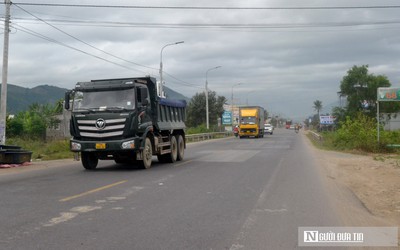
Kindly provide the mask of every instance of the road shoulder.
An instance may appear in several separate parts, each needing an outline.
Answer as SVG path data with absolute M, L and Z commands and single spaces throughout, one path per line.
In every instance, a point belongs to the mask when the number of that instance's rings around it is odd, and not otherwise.
M 0 171 L 0 175 L 15 174 L 29 171 L 33 171 L 38 170 L 62 166 L 75 163 L 77 162 L 72 159 L 61 159 L 59 160 L 39 161 L 34 161 L 22 164 L 7 168 L 1 168 Z
M 400 226 L 400 161 L 395 159 L 373 155 L 359 155 L 318 149 L 304 136 L 307 145 L 311 147 L 317 161 L 325 178 L 327 184 L 331 190 L 335 190 L 335 194 L 337 199 L 338 208 L 343 216 L 345 221 L 355 226 L 384 226 L 382 225 Z

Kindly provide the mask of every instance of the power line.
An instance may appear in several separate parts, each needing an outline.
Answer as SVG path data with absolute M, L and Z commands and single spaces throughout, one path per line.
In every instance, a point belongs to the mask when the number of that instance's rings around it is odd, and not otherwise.
M 158 28 L 207 28 L 248 29 L 275 29 L 284 28 L 282 29 L 291 28 L 308 28 L 331 27 L 356 26 L 369 25 L 381 25 L 400 24 L 400 20 L 377 21 L 365 22 L 359 22 L 355 21 L 351 22 L 334 22 L 330 23 L 326 22 L 316 23 L 303 23 L 293 24 L 287 23 L 265 24 L 261 23 L 245 24 L 232 23 L 232 24 L 220 23 L 222 24 L 212 23 L 208 24 L 194 23 L 149 23 L 127 22 L 98 21 L 82 20 L 72 20 L 50 19 L 46 19 L 45 23 L 51 22 L 58 23 L 61 25 L 66 24 L 70 24 L 78 26 L 88 26 L 111 27 L 135 27 Z M 21 18 L 14 18 L 14 20 L 29 21 L 34 21 L 33 19 Z
M 292 7 L 238 7 L 216 6 L 149 6 L 127 5 L 107 5 L 85 4 L 64 4 L 42 3 L 22 3 L 14 2 L 13 4 L 32 6 L 38 6 L 61 7 L 68 7 L 91 8 L 110 8 L 133 9 L 168 9 L 191 10 L 332 10 L 355 9 L 389 9 L 400 8 L 400 5 L 381 5 L 359 6 L 306 6 L 302 7 L 298 6 Z
M 90 47 L 101 52 L 118 59 L 138 66 L 144 67 L 149 69 L 158 70 L 158 69 L 139 64 L 125 59 L 112 54 L 106 51 L 100 49 L 74 36 L 66 32 L 51 24 L 43 19 L 42 19 L 19 6 L 14 4 L 17 7 L 23 11 L 39 20 L 64 34 Z M 35 33 L 40 36 L 39 37 L 52 42 L 56 42 L 58 44 L 65 46 L 69 48 L 74 49 L 85 54 L 93 56 L 97 58 L 111 63 L 115 65 L 121 66 L 127 69 L 139 71 L 146 74 L 147 72 L 142 71 L 137 69 L 133 69 L 117 63 L 111 61 L 95 55 L 89 53 L 57 41 L 53 39 L 48 39 L 48 37 L 43 36 L 36 32 Z M 196 87 L 196 86 L 192 84 L 179 79 L 169 74 L 168 74 L 170 77 L 185 84 L 187 86 L 189 86 Z M 31 35 L 33 31 L 28 29 L 27 29 Z
M 82 50 L 66 44 L 49 37 L 22 26 L 18 24 L 14 23 L 11 26 L 17 30 L 28 34 L 45 40 L 68 48 L 82 53 L 89 56 L 93 57 L 124 68 L 130 70 L 138 71 L 144 73 L 144 74 L 148 74 L 148 72 L 145 72 L 137 69 L 131 68 L 121 64 L 112 61 L 101 57 Z M 172 81 L 176 84 L 191 87 L 200 88 L 199 86 L 182 80 L 177 78 L 170 74 L 164 71 L 164 75 L 165 74 L 176 81 Z M 155 77 L 157 77 L 153 74 L 149 74 Z
M 140 64 L 130 61 L 112 54 L 108 52 L 98 48 L 76 37 L 64 31 L 53 25 L 41 18 L 33 14 L 19 6 L 15 4 L 14 5 L 26 13 L 34 17 L 44 23 L 48 25 L 62 33 L 84 44 L 94 49 L 113 57 L 118 59 L 132 64 L 150 69 L 156 70 L 158 69 L 153 68 Z
M 148 73 L 146 72 L 132 68 L 126 66 L 98 56 L 85 51 L 66 44 L 44 35 L 22 26 L 14 23 L 11 26 L 18 30 L 34 36 L 45 40 L 68 48 L 82 53 L 90 56 L 107 62 L 124 68 L 130 70 L 138 71 L 144 73 Z M 19 27 L 21 28 L 16 28 Z

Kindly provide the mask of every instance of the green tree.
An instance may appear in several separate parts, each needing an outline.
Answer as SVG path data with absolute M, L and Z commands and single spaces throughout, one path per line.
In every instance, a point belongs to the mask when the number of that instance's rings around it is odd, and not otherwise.
M 361 66 L 354 66 L 347 71 L 347 75 L 343 77 L 342 81 L 340 86 L 341 94 L 347 96 L 347 102 L 346 111 L 347 115 L 354 116 L 358 112 L 363 112 L 371 117 L 375 117 L 377 112 L 376 108 L 377 94 L 377 89 L 380 87 L 389 87 L 392 85 L 385 75 L 378 75 L 376 76 L 368 72 L 368 65 L 363 65 Z M 399 103 L 383 103 L 381 107 L 383 112 L 393 113 L 399 110 Z
M 332 110 L 332 115 L 337 118 L 335 120 L 336 125 L 340 125 L 340 121 L 345 121 L 346 117 L 346 110 L 344 108 L 338 107 L 334 107 Z
M 196 127 L 202 124 L 206 124 L 206 103 L 205 92 L 197 93 L 192 98 L 188 105 L 187 112 L 187 117 L 186 122 L 188 127 Z M 222 115 L 224 111 L 223 106 L 227 99 L 223 96 L 217 96 L 215 91 L 208 91 L 209 113 L 209 121 L 211 126 L 217 125 L 217 121 Z
M 14 118 L 9 120 L 9 123 L 6 131 L 8 135 L 13 136 L 26 136 L 32 138 L 45 139 L 46 132 L 46 128 L 54 126 L 60 122 L 55 116 L 60 111 L 57 109 L 57 105 L 53 106 L 48 104 L 43 105 L 35 103 L 30 106 L 28 110 L 19 112 Z
M 315 105 L 313 107 L 315 111 L 317 111 L 318 116 L 319 118 L 320 111 L 321 111 L 323 107 L 322 105 L 322 101 L 318 100 L 316 100 L 316 102 L 315 100 L 313 104 Z
M 64 99 L 61 99 L 57 101 L 53 109 L 53 113 L 56 114 L 62 114 L 64 107 Z
M 16 119 L 16 117 L 11 118 L 8 116 L 7 115 L 6 130 L 7 135 L 12 136 L 19 136 L 23 135 L 24 130 L 23 129 L 23 121 L 19 119 Z

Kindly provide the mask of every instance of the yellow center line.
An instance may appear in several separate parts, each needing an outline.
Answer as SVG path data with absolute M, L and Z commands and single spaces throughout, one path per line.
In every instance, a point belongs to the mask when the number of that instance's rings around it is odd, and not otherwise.
M 194 160 L 187 160 L 189 161 L 185 161 L 181 163 L 175 164 L 173 165 L 176 166 L 180 166 L 191 162 Z
M 106 189 L 113 187 L 117 185 L 123 184 L 123 183 L 127 182 L 127 180 L 123 180 L 123 181 L 118 182 L 108 185 L 97 188 L 80 194 L 64 198 L 58 201 L 63 202 L 67 201 L 77 198 L 90 194 Z

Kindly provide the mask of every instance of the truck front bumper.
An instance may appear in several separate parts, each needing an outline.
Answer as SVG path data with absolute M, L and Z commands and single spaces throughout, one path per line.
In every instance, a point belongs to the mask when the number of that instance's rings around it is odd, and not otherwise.
M 70 144 L 70 148 L 72 152 L 113 152 L 139 150 L 141 143 L 141 138 L 137 137 L 132 138 L 128 138 L 123 140 L 101 141 L 84 141 L 73 139 L 71 139 Z
M 239 133 L 239 136 L 257 136 L 258 134 L 258 133 L 257 129 L 241 129 Z

